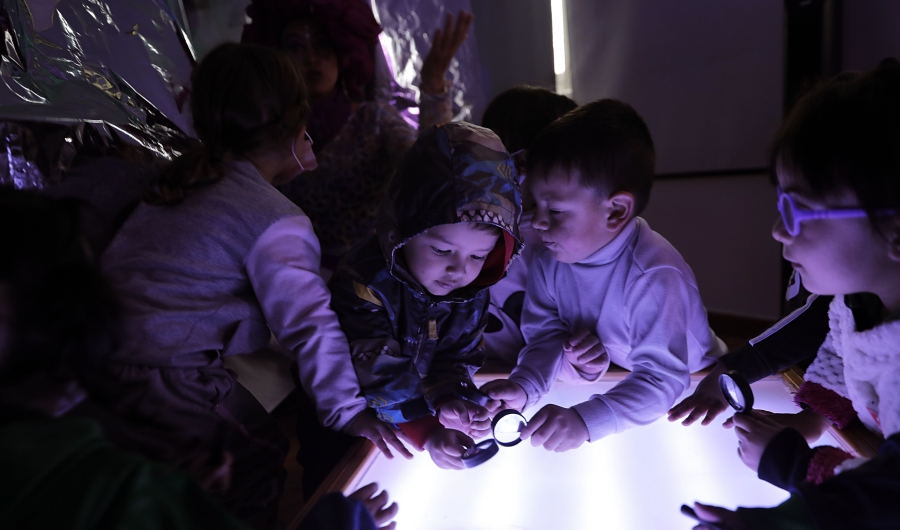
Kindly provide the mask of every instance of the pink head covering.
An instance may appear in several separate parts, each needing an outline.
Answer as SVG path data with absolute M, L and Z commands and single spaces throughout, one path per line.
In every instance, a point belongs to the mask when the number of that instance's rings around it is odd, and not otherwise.
M 340 74 L 349 97 L 354 100 L 365 99 L 367 86 L 372 79 L 375 71 L 374 52 L 381 28 L 375 19 L 370 6 L 361 0 L 253 0 L 246 10 L 251 22 L 244 26 L 241 42 L 274 47 L 279 47 L 281 34 L 287 24 L 299 18 L 308 19 L 321 27 L 335 45 L 339 61 Z

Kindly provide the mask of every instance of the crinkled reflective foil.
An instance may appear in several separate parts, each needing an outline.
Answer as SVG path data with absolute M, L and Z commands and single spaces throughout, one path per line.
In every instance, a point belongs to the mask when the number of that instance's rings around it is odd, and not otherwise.
M 3 45 L 0 55 L 0 128 L 6 163 L 0 163 L 0 184 L 12 184 L 18 187 L 41 187 L 54 178 L 49 175 L 35 176 L 40 173 L 26 151 L 18 147 L 37 123 L 52 123 L 71 128 L 71 134 L 60 136 L 60 142 L 73 143 L 77 150 L 85 138 L 112 148 L 118 145 L 141 146 L 163 159 L 173 159 L 192 134 L 187 101 L 193 54 L 180 0 L 118 0 L 106 2 L 94 0 L 4 0 L 0 9 L 0 29 Z M 50 162 L 51 173 L 72 156 L 62 156 Z M 64 153 L 65 145 L 51 146 L 50 151 Z
M 418 108 L 417 103 L 422 62 L 431 45 L 431 38 L 435 29 L 442 26 L 447 13 L 457 14 L 461 9 L 472 12 L 470 0 L 370 0 L 377 19 L 383 28 L 381 39 L 384 60 L 380 62 L 378 87 L 376 93 L 379 98 L 396 106 L 410 123 L 417 123 Z M 462 45 L 451 63 L 447 73 L 455 115 L 454 120 L 472 121 L 484 106 L 484 97 L 474 27 L 470 27 L 468 38 Z

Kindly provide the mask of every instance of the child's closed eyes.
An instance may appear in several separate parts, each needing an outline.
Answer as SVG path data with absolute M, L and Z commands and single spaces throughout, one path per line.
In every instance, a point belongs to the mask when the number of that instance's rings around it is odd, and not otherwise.
M 436 255 L 441 256 L 449 256 L 452 251 L 450 250 L 443 250 L 436 247 L 432 246 L 432 250 Z M 471 255 L 468 257 L 474 261 L 478 261 L 480 262 L 486 260 L 486 255 L 478 256 L 480 255 Z

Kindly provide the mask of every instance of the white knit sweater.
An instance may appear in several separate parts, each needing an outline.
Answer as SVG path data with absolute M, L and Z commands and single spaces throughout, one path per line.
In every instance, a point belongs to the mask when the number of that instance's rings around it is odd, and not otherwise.
M 900 431 L 900 321 L 889 321 L 864 332 L 858 332 L 852 312 L 844 302 L 843 297 L 837 296 L 830 305 L 829 313 L 830 331 L 817 356 L 806 372 L 805 379 L 823 386 L 850 400 L 861 421 L 871 430 L 882 433 L 886 437 Z M 880 422 L 880 427 L 872 414 L 877 415 Z

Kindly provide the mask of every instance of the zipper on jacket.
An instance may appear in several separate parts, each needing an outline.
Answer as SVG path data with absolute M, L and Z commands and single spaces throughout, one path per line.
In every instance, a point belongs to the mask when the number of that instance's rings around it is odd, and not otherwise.
M 432 310 L 437 304 L 433 302 L 429 302 L 426 313 L 427 325 L 427 339 L 434 340 L 438 340 L 436 320 L 431 317 Z M 417 342 L 415 355 L 413 361 L 414 365 L 417 366 L 420 358 L 423 345 L 426 339 L 426 335 L 420 325 L 417 331 Z

